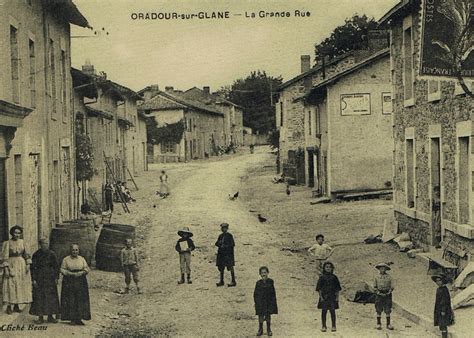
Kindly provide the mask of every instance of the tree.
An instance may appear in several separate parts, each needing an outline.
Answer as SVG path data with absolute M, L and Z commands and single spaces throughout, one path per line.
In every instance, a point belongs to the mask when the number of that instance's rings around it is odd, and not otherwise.
M 365 15 L 360 16 L 356 13 L 352 18 L 346 19 L 344 24 L 335 28 L 331 35 L 320 43 L 315 45 L 315 52 L 316 60 L 319 61 L 325 56 L 331 58 L 344 54 L 352 50 L 363 49 L 367 49 L 367 36 L 369 30 L 377 29 L 377 23 L 373 18 L 369 18 Z
M 282 82 L 281 76 L 277 77 L 268 76 L 265 71 L 254 71 L 244 79 L 235 80 L 230 89 L 225 87 L 220 91 L 227 94 L 226 98 L 234 103 L 243 107 L 243 119 L 244 125 L 249 127 L 261 133 L 266 133 L 274 129 L 275 121 L 274 109 L 273 105 L 276 99 L 275 93 L 277 88 Z
M 183 119 L 175 123 L 166 124 L 159 127 L 154 117 L 148 117 L 145 121 L 147 126 L 147 143 L 156 145 L 163 143 L 171 143 L 176 144 L 180 143 L 184 133 L 185 129 L 185 124 Z

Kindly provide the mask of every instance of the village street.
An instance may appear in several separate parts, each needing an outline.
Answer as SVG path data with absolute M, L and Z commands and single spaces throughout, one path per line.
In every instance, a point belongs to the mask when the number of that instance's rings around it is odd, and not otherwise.
M 116 292 L 123 287 L 123 274 L 93 270 L 89 276 L 93 319 L 83 327 L 66 326 L 68 331 L 78 336 L 104 335 L 165 335 L 194 337 L 213 336 L 252 336 L 256 334 L 257 322 L 253 307 L 253 290 L 258 277 L 258 268 L 262 265 L 268 266 L 276 287 L 279 311 L 272 321 L 274 335 L 278 337 L 320 336 L 320 313 L 314 306 L 316 299 L 314 265 L 307 254 L 282 251 L 284 247 L 302 248 L 312 245 L 314 233 L 325 232 L 330 243 L 348 244 L 360 241 L 373 227 L 378 230 L 382 221 L 390 212 L 390 201 L 372 201 L 312 206 L 315 215 L 298 213 L 303 206 L 308 210 L 310 191 L 299 188 L 287 197 L 283 185 L 272 184 L 274 157 L 265 146 L 252 155 L 247 153 L 235 156 L 185 164 L 157 165 L 137 180 L 140 190 L 134 193 L 137 202 L 130 206 L 132 215 L 115 214 L 112 222 L 137 224 L 137 243 L 143 259 L 140 272 L 144 294 L 121 295 Z M 394 314 L 394 332 L 376 331 L 373 304 L 363 305 L 348 302 L 342 294 L 341 308 L 338 312 L 338 333 L 325 333 L 334 337 L 408 337 L 425 337 L 431 335 L 420 327 Z M 338 245 L 333 259 L 344 290 L 359 280 L 372 279 L 371 275 L 359 275 L 384 255 L 380 246 L 362 245 Z M 215 244 L 221 222 L 228 222 L 236 243 L 236 264 L 237 288 L 216 288 L 218 273 L 215 264 Z M 178 256 L 174 249 L 178 228 L 185 225 L 191 228 L 197 248 L 192 258 L 193 284 L 176 285 L 179 275 Z M 167 169 L 171 182 L 172 193 L 170 198 L 162 200 L 155 195 L 159 172 L 163 168 Z M 62 334 L 66 324 L 54 324 L 47 327 L 48 335 Z M 30 323 L 34 318 L 24 313 L 15 323 Z M 228 194 L 240 190 L 240 199 L 233 201 L 228 200 Z M 268 217 L 268 223 L 258 223 L 257 211 Z M 34 331 L 20 333 L 32 336 Z

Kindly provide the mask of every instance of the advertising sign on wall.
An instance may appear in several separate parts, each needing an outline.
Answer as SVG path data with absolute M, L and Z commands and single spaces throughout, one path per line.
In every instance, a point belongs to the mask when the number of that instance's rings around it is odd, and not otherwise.
M 392 100 L 391 93 L 387 92 L 383 92 L 385 93 L 382 93 L 382 114 L 391 114 L 392 112 Z
M 347 116 L 348 115 L 367 115 L 371 113 L 370 104 L 370 94 L 366 93 L 361 93 L 359 94 L 341 94 L 340 99 L 341 115 Z

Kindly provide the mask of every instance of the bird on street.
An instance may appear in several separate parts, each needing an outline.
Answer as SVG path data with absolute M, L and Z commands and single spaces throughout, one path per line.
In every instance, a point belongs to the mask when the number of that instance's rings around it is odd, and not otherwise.
M 266 222 L 268 220 L 260 214 L 257 215 L 259 221 L 262 223 Z
M 239 192 L 236 192 L 236 193 L 232 195 L 230 193 L 229 196 L 229 200 L 234 200 L 238 198 L 239 194 Z

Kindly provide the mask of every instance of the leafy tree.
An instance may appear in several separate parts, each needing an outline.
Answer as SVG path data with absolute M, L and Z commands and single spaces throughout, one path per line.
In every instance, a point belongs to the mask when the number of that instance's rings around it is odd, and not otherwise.
M 80 132 L 76 132 L 75 138 L 76 150 L 76 181 L 85 181 L 90 180 L 94 176 L 95 172 L 93 165 L 94 156 L 93 153 L 93 148 L 91 140 L 87 134 Z
M 330 59 L 348 52 L 352 50 L 363 49 L 367 48 L 367 34 L 369 30 L 377 29 L 377 23 L 373 18 L 369 18 L 365 15 L 354 14 L 352 18 L 347 18 L 344 24 L 336 27 L 329 37 L 325 39 L 320 43 L 315 45 L 316 60 L 320 61 L 324 55 L 330 58 Z
M 274 129 L 275 123 L 275 117 L 273 104 L 275 103 L 277 98 L 275 94 L 277 88 L 282 82 L 282 78 L 268 76 L 265 71 L 254 71 L 245 78 L 234 81 L 231 87 L 223 87 L 221 92 L 227 94 L 226 96 L 230 101 L 243 107 L 243 119 L 244 125 L 249 127 L 261 133 L 266 133 Z
M 147 143 L 151 144 L 172 143 L 176 144 L 180 143 L 184 133 L 185 129 L 185 124 L 183 120 L 173 123 L 167 124 L 163 126 L 158 126 L 156 121 L 153 117 L 149 117 L 146 119 L 147 131 Z

